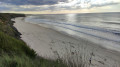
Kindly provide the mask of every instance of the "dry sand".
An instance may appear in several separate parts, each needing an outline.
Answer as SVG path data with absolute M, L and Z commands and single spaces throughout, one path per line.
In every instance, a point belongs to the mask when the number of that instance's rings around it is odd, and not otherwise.
M 120 67 L 120 53 L 118 52 L 117 52 L 110 50 L 104 48 L 99 46 L 98 45 L 83 39 L 75 39 L 67 35 L 65 35 L 51 29 L 42 27 L 38 25 L 33 24 L 23 21 L 23 18 L 16 18 L 15 21 L 16 23 L 14 25 L 22 35 L 20 36 L 22 37 L 21 39 L 25 41 L 28 45 L 38 53 L 38 55 L 49 59 L 54 59 L 59 58 L 64 60 L 64 62 L 69 63 L 70 60 L 73 64 L 75 63 L 74 67 L 80 67 L 77 65 L 82 65 L 79 63 L 84 63 L 85 67 Z

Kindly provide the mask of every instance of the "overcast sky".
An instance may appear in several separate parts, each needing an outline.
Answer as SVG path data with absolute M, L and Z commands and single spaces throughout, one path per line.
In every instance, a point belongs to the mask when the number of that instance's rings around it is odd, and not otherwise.
M 66 13 L 82 13 L 97 12 L 120 12 L 120 0 L 0 0 L 0 12 L 8 12 L 21 13 L 36 14 L 51 14 Z

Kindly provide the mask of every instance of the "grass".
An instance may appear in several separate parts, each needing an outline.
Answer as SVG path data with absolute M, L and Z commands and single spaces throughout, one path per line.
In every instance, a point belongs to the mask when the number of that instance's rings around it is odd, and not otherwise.
M 35 57 L 36 56 L 35 51 L 29 48 L 23 41 L 19 40 L 16 39 L 10 36 L 9 36 L 2 32 L 0 32 L 0 47 L 1 45 L 0 50 L 0 54 L 3 50 L 5 53 L 9 53 L 22 54 L 20 55 L 25 54 L 31 57 Z
M 7 53 L 11 53 L 22 54 L 23 53 L 31 57 L 35 57 L 35 55 L 36 55 L 34 50 L 30 49 L 22 40 L 17 39 L 11 36 L 13 36 L 14 34 L 14 30 L 8 26 L 8 28 L 3 27 L 6 25 L 0 24 L 0 47 L 1 45 L 0 49 L 0 53 L 3 51 Z M 7 32 L 3 31 L 6 30 Z M 8 31 L 9 31 L 10 32 L 8 32 Z M 5 32 L 5 33 L 4 34 L 4 32 Z M 13 34 L 13 35 L 12 35 L 12 34 Z
M 1 22 L 0 23 L 0 67 L 67 67 L 62 61 L 58 60 L 55 61 L 42 58 L 42 57 L 37 56 L 36 52 L 27 45 L 25 45 L 27 44 L 18 38 L 16 37 L 19 35 L 15 36 L 17 35 L 15 34 L 20 34 L 13 28 L 12 28 L 10 23 L 6 22 L 5 21 L 7 20 L 5 19 L 7 18 L 3 17 L 2 18 L 1 20 L 1 17 L 0 15 L 0 19 L 1 21 L 3 19 L 4 21 L 5 23 Z
M 4 55 L 0 56 L 0 64 L 1 62 L 0 67 L 67 67 L 65 65 L 60 62 L 56 61 L 49 60 L 41 58 L 37 57 L 39 58 L 32 59 L 28 57 L 23 55 L 21 56 L 16 55 L 10 56 L 6 54 L 2 54 Z
M 0 67 L 67 67 L 66 65 L 61 62 L 63 61 L 57 61 L 59 60 L 54 61 L 45 59 L 41 57 L 37 57 L 37 56 L 34 50 L 30 49 L 23 41 L 19 40 L 16 39 L 10 36 L 9 36 L 2 32 L 0 32 L 0 47 L 1 45 L 0 50 Z
M 0 23 L 0 31 L 6 33 L 8 35 L 13 36 L 11 37 L 16 37 L 17 32 L 12 28 L 11 29 L 11 25 L 9 24 L 5 24 L 1 22 Z

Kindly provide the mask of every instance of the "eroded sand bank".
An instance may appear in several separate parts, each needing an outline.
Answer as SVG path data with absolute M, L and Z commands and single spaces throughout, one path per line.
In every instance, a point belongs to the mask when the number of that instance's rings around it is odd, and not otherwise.
M 64 60 L 67 63 L 71 62 L 71 63 L 75 64 L 74 66 L 76 67 L 80 65 L 81 65 L 81 63 L 86 67 L 120 67 L 120 54 L 119 52 L 115 52 L 111 50 L 106 49 L 95 44 L 86 40 L 82 39 L 75 39 L 71 37 L 60 33 L 51 29 L 45 28 L 38 25 L 33 24 L 25 22 L 23 19 L 24 18 L 17 18 L 15 19 L 16 23 L 14 25 L 22 35 L 21 36 L 22 38 L 20 39 L 23 39 L 29 46 L 35 50 L 38 54 L 39 55 L 46 58 L 53 59 L 59 58 Z

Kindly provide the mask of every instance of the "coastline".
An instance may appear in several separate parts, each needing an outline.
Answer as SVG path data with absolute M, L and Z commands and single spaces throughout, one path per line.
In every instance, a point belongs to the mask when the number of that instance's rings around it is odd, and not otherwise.
M 89 66 L 96 67 L 94 66 L 101 67 L 111 67 L 115 66 L 118 67 L 120 66 L 119 62 L 120 64 L 120 59 L 119 57 L 120 55 L 116 53 L 113 53 L 108 50 L 96 45 L 96 44 L 93 43 L 85 40 L 81 39 L 78 40 L 68 36 L 47 28 L 42 27 L 34 24 L 28 23 L 23 21 L 22 18 L 15 18 L 15 22 L 14 25 L 17 29 L 22 35 L 21 34 L 21 39 L 25 41 L 28 45 L 38 53 L 38 55 L 49 59 L 55 59 L 59 58 L 64 60 L 67 64 L 68 61 L 70 61 L 74 63 L 75 61 L 78 66 L 80 62 L 84 62 L 86 66 L 91 65 Z M 82 58 L 82 59 L 80 58 L 81 56 Z
M 18 31 L 13 25 L 15 22 L 10 19 L 12 19 L 18 17 L 25 17 L 25 15 L 23 14 L 14 14 L 4 13 L 0 13 L 0 47 L 1 45 L 0 50 L 0 67 L 19 67 L 17 66 L 22 67 L 40 67 L 38 66 L 43 67 L 51 67 L 55 66 L 56 67 L 69 67 L 60 60 L 59 61 L 57 60 L 54 61 L 54 60 L 45 59 L 45 58 L 38 56 L 37 55 L 35 51 L 27 45 L 24 41 L 20 39 L 20 32 L 18 32 Z

